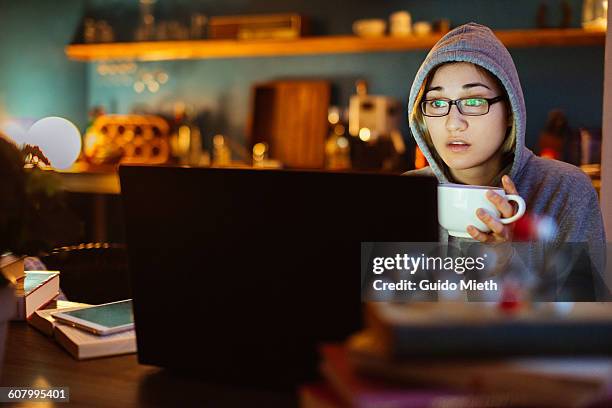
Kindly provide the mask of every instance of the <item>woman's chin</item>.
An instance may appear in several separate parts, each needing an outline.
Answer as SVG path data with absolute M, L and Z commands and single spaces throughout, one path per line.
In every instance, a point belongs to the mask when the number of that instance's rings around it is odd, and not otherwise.
M 445 161 L 446 165 L 452 170 L 457 171 L 462 171 L 470 169 L 476 166 L 478 164 L 477 163 L 473 161 L 461 160 L 447 160 L 449 161 Z

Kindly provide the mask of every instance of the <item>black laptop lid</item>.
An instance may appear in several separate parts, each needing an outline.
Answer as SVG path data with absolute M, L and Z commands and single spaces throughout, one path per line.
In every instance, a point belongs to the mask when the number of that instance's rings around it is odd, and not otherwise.
M 323 342 L 339 342 L 361 327 L 360 274 L 360 242 L 365 241 L 438 241 L 436 192 L 435 178 L 386 175 L 293 171 L 132 166 L 120 166 L 120 173 L 132 282 L 139 362 L 194 371 L 211 380 L 246 383 L 293 384 L 314 377 L 318 362 L 317 345 Z

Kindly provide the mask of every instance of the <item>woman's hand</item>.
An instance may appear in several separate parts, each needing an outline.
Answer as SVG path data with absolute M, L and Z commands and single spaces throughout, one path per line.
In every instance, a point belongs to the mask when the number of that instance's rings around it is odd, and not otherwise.
M 510 224 L 503 224 L 496 218 L 480 207 L 475 213 L 481 221 L 491 229 L 491 232 L 487 233 L 479 230 L 473 225 L 468 226 L 467 231 L 472 237 L 480 242 L 494 244 L 507 242 L 511 242 L 514 229 L 514 223 Z M 501 214 L 503 218 L 508 218 L 514 216 L 515 210 L 511 203 L 503 197 L 491 190 L 487 192 L 488 200 L 493 203 Z M 511 194 L 518 195 L 518 191 L 509 176 L 505 175 L 502 178 L 503 187 L 506 194 Z

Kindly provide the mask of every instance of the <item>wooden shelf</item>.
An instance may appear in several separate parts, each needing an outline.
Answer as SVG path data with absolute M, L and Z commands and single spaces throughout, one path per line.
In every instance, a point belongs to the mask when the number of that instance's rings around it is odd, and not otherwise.
M 129 59 L 149 61 L 188 59 L 229 58 L 285 56 L 350 53 L 381 52 L 392 52 L 429 49 L 441 38 L 442 34 L 434 34 L 422 37 L 413 36 L 404 38 L 391 37 L 363 38 L 353 36 L 333 36 L 307 37 L 291 40 L 202 40 L 90 44 L 73 44 L 66 47 L 65 52 L 70 59 L 80 61 L 122 60 Z M 596 46 L 605 44 L 605 32 L 576 29 L 549 29 L 545 30 L 519 30 L 497 31 L 496 35 L 508 47 L 577 46 Z

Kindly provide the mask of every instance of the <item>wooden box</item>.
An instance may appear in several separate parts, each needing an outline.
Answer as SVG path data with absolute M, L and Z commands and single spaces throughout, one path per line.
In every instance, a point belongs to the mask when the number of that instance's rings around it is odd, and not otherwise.
M 308 34 L 308 26 L 307 19 L 297 14 L 271 14 L 269 15 L 251 15 L 227 16 L 211 17 L 209 24 L 209 38 L 214 39 L 283 39 L 298 38 Z
M 258 142 L 266 142 L 269 146 L 270 158 L 280 161 L 287 168 L 323 168 L 325 163 L 325 143 L 328 131 L 328 123 L 327 118 L 330 96 L 330 82 L 322 80 L 292 80 L 290 81 L 276 81 L 253 86 L 251 115 L 248 127 L 250 131 L 250 149 Z

